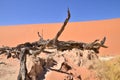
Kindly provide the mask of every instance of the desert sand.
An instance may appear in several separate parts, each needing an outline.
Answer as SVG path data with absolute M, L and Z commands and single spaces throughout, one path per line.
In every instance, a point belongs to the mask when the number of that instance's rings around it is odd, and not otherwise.
M 69 22 L 64 31 L 60 37 L 59 40 L 63 40 L 65 41 L 72 40 L 82 42 L 86 42 L 88 43 L 93 41 L 96 39 L 102 39 L 105 35 L 107 39 L 107 40 L 105 44 L 110 48 L 104 49 L 106 48 L 101 48 L 100 53 L 100 55 L 119 55 L 120 53 L 120 32 L 120 18 L 116 18 L 118 19 L 102 20 L 95 21 L 81 22 Z M 50 39 L 54 38 L 55 35 L 62 25 L 62 23 L 51 23 L 47 24 L 34 24 L 22 25 L 4 26 L 0 26 L 0 46 L 4 45 L 7 46 L 15 46 L 18 44 L 24 43 L 27 42 L 33 42 L 39 40 L 39 38 L 37 34 L 37 32 L 39 32 L 44 35 L 42 36 L 46 39 Z M 0 79 L 3 80 L 13 80 L 17 78 L 18 71 L 19 67 L 19 61 L 15 59 L 6 59 L 4 55 L 0 56 L 0 61 L 2 61 L 6 63 L 7 64 L 1 64 L 0 67 L 0 75 L 1 75 Z M 90 76 L 91 78 L 87 79 L 90 80 L 95 80 L 91 77 L 91 72 L 87 70 L 87 69 L 83 67 L 79 68 L 73 65 L 73 66 L 76 70 L 73 70 L 73 72 L 75 71 L 75 73 L 80 73 L 83 79 L 87 76 L 87 77 Z M 64 74 L 55 72 L 54 71 L 52 72 L 48 72 L 47 75 L 48 75 L 46 79 L 47 80 L 63 80 L 65 76 Z M 52 76 L 55 75 L 57 76 Z
M 96 39 L 102 39 L 105 35 L 107 38 L 106 45 L 110 48 L 105 49 L 101 49 L 100 52 L 101 55 L 113 55 L 120 54 L 120 22 L 120 18 L 115 18 L 117 19 L 103 20 L 94 21 L 82 22 L 69 22 L 64 31 L 60 37 L 59 40 L 63 40 L 67 41 L 69 40 L 73 40 L 81 42 L 88 42 L 88 43 L 95 40 Z M 48 24 L 35 24 L 23 25 L 5 26 L 0 26 L 0 46 L 4 45 L 11 46 L 16 46 L 18 44 L 28 42 L 32 42 L 40 39 L 39 38 L 37 35 L 37 32 L 40 32 L 42 34 L 43 31 L 43 37 L 46 39 L 50 39 L 54 38 L 55 35 L 62 25 L 62 23 L 50 23 Z

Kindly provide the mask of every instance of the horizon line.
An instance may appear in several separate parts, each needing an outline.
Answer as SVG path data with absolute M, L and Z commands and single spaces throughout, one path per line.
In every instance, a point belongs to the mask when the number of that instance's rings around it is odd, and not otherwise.
M 65 22 L 63 21 L 64 22 L 60 21 L 62 22 L 48 22 L 36 23 L 29 23 L 17 24 L 4 25 L 0 25 L 0 27 L 15 26 L 18 25 L 16 26 L 25 25 L 33 25 L 46 24 L 60 24 Z M 83 22 L 88 22 L 101 21 L 112 20 L 116 19 L 120 19 L 120 18 L 108 18 L 104 19 L 100 19 L 92 20 L 88 20 L 76 21 L 69 21 L 68 23 Z

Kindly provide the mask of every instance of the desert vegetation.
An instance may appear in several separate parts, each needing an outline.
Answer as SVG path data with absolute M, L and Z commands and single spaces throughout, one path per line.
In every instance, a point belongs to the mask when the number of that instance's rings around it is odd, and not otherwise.
M 101 61 L 94 65 L 93 65 L 92 69 L 96 71 L 96 78 L 97 76 L 99 80 L 119 80 L 120 78 L 120 67 L 119 69 L 120 63 L 120 57 L 117 57 L 108 61 Z

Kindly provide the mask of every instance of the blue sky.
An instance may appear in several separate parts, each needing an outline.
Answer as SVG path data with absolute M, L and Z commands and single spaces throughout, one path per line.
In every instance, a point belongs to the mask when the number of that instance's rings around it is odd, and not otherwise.
M 33 24 L 48 23 L 63 22 L 65 19 L 67 15 L 67 8 L 70 8 L 71 16 L 70 22 L 74 22 L 94 20 L 99 20 L 115 18 L 120 18 L 120 0 L 0 0 L 0 26 L 5 25 L 9 25 L 26 24 Z

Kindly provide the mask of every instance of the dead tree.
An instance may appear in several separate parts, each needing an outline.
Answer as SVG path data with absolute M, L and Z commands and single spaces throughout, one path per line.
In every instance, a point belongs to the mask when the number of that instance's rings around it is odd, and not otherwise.
M 30 80 L 28 75 L 26 74 L 28 74 L 26 66 L 26 55 L 32 55 L 36 56 L 36 55 L 40 54 L 40 53 L 45 51 L 45 49 L 51 49 L 51 48 L 59 50 L 59 51 L 70 50 L 74 48 L 76 48 L 82 50 L 92 50 L 96 53 L 99 53 L 99 50 L 101 47 L 106 48 L 108 47 L 104 45 L 106 40 L 106 37 L 104 37 L 101 41 L 97 40 L 94 41 L 90 43 L 79 42 L 73 41 L 59 41 L 58 39 L 64 30 L 71 16 L 70 14 L 70 10 L 68 9 L 67 15 L 68 13 L 67 17 L 64 22 L 61 28 L 53 39 L 44 40 L 43 36 L 40 35 L 39 32 L 37 33 L 39 38 L 40 38 L 39 40 L 31 43 L 29 42 L 23 43 L 25 44 L 20 44 L 15 47 L 10 47 L 4 46 L 0 48 L 0 55 L 5 53 L 7 56 L 7 58 L 14 57 L 18 58 L 20 61 L 20 67 L 18 77 L 17 79 L 20 80 Z M 49 51 L 48 52 L 49 54 Z

